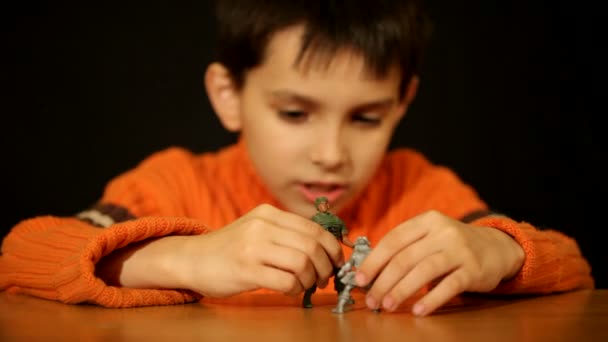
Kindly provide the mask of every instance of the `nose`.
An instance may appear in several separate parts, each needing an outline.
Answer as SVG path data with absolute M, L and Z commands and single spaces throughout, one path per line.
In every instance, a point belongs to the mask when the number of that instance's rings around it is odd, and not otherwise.
M 341 137 L 341 133 L 339 128 L 326 127 L 326 128 L 320 130 L 316 137 L 315 141 L 312 144 L 310 156 L 313 163 L 327 170 L 334 170 L 343 166 L 347 160 L 347 152 Z

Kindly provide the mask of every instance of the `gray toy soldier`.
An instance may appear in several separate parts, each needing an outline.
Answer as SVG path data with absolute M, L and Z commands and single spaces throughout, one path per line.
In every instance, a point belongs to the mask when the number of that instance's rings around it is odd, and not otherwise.
M 319 197 L 315 199 L 315 204 L 317 212 L 311 219 L 318 224 L 331 233 L 342 243 L 349 247 L 353 248 L 353 244 L 347 237 L 348 231 L 344 222 L 340 218 L 329 211 L 329 200 L 325 197 Z M 302 305 L 305 308 L 312 308 L 311 296 L 316 292 L 316 284 L 311 287 L 312 288 L 307 289 L 304 295 Z M 339 269 L 335 266 L 333 271 L 334 277 L 334 288 L 338 294 L 342 292 L 345 286 L 339 279 L 337 276 Z
M 369 240 L 365 236 L 361 237 L 358 237 L 355 241 L 352 255 L 346 263 L 342 266 L 337 274 L 337 276 L 344 285 L 344 289 L 339 293 L 337 306 L 331 311 L 335 313 L 344 313 L 345 305 L 354 303 L 351 296 L 351 290 L 356 287 L 355 276 L 356 270 L 367 256 L 372 249 L 371 249 Z M 366 290 L 371 286 L 371 283 L 363 289 Z

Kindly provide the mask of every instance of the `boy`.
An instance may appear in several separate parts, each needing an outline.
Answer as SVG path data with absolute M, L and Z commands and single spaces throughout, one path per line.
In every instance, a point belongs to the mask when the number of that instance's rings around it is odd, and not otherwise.
M 0 260 L 0 289 L 73 303 L 89 302 L 109 307 L 173 304 L 197 300 L 254 305 L 300 305 L 300 293 L 314 285 L 323 288 L 314 295 L 317 304 L 336 304 L 336 293 L 326 286 L 334 268 L 343 265 L 345 252 L 335 237 L 308 218 L 314 214 L 314 198 L 324 195 L 349 229 L 349 237 L 367 236 L 374 248 L 356 273 L 357 286 L 364 287 L 374 281 L 364 300 L 369 308 L 392 311 L 414 297 L 413 314 L 426 316 L 461 292 L 520 293 L 547 293 L 593 286 L 590 270 L 575 241 L 556 231 L 540 231 L 527 223 L 492 214 L 472 188 L 461 182 L 451 170 L 432 164 L 419 153 L 406 149 L 386 153 L 391 136 L 416 94 L 421 56 L 427 36 L 427 21 L 416 1 L 222 1 L 218 2 L 220 55 L 205 73 L 205 86 L 212 105 L 225 129 L 240 133 L 239 142 L 213 154 L 195 155 L 177 147 L 161 151 L 109 183 L 98 205 L 73 218 L 39 217 L 20 222 L 4 240 Z

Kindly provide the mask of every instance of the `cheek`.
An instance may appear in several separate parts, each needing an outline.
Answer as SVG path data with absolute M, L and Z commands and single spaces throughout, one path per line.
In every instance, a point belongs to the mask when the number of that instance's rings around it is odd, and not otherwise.
M 365 180 L 372 176 L 381 161 L 385 155 L 388 144 L 390 138 L 390 134 L 382 133 L 355 140 L 358 141 L 351 152 L 352 154 L 352 158 L 358 178 Z
M 270 114 L 264 108 L 252 107 L 249 113 L 243 115 L 243 122 L 242 133 L 247 143 L 250 147 L 250 153 L 257 159 L 262 159 L 265 161 L 274 155 L 279 154 L 284 150 L 287 137 L 283 133 L 277 126 Z
M 256 152 L 264 155 L 268 162 L 275 162 L 280 161 L 283 163 L 290 161 L 300 154 L 301 147 L 300 138 L 295 134 L 290 134 L 289 130 L 273 123 L 266 123 L 259 126 L 254 134 L 256 135 L 257 147 L 258 151 Z
M 275 127 L 275 123 L 267 121 L 263 122 L 258 122 L 252 125 L 248 126 L 249 130 L 244 132 L 250 155 L 255 166 L 266 183 L 272 187 L 272 184 L 279 184 L 286 175 L 293 173 L 290 169 L 299 163 L 297 159 L 302 153 L 297 136 L 288 132 L 285 128 L 279 127 Z
M 384 150 L 369 149 L 369 148 L 365 151 L 362 149 L 357 151 L 353 159 L 354 159 L 357 171 L 360 177 L 368 178 L 366 177 L 369 176 L 374 172 L 382 158 L 384 154 Z

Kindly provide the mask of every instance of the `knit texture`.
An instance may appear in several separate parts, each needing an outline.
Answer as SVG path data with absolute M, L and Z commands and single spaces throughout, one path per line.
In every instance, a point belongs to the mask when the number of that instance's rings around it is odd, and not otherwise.
M 560 232 L 553 230 L 542 231 L 535 228 L 530 224 L 525 222 L 519 223 L 505 217 L 489 217 L 476 220 L 471 224 L 480 226 L 497 228 L 511 236 L 520 244 L 524 251 L 526 259 L 521 269 L 514 279 L 501 283 L 492 293 L 546 293 L 566 291 L 577 288 L 590 288 L 594 287 L 593 279 L 589 276 L 591 269 L 586 260 L 581 257 L 581 253 L 576 241 Z
M 134 168 L 120 175 L 108 183 L 100 202 L 124 207 L 138 218 L 113 225 L 107 228 L 98 228 L 75 218 L 46 216 L 24 220 L 11 230 L 3 242 L 0 260 L 0 289 L 71 303 L 92 303 L 110 307 L 128 307 L 150 305 L 176 304 L 202 299 L 198 294 L 183 290 L 132 289 L 108 286 L 95 275 L 95 265 L 103 257 L 124 246 L 150 238 L 172 235 L 194 235 L 221 228 L 261 204 L 266 203 L 283 208 L 264 186 L 247 155 L 243 140 L 214 153 L 194 154 L 184 149 L 175 147 L 155 153 Z M 468 214 L 489 209 L 471 187 L 463 183 L 452 170 L 432 164 L 419 153 L 410 149 L 399 149 L 388 154 L 367 188 L 338 214 L 346 224 L 351 241 L 364 234 L 374 246 L 390 229 L 405 221 L 428 210 L 436 210 L 454 218 L 461 218 Z M 472 223 L 479 226 L 499 228 L 522 244 L 526 254 L 524 265 L 518 275 L 497 287 L 495 293 L 546 293 L 593 286 L 589 265 L 582 256 L 574 240 L 556 231 L 541 231 L 524 222 L 519 223 L 505 218 L 481 218 Z M 223 299 L 204 298 L 204 302 L 245 305 L 301 305 L 301 299 L 262 289 Z M 336 297 L 332 286 L 317 290 L 313 298 L 314 305 L 335 303 Z M 351 250 L 344 248 L 346 258 Z
M 89 303 L 112 307 L 131 307 L 135 306 L 186 303 L 197 299 L 201 296 L 186 290 L 167 290 L 133 289 L 109 286 L 95 276 L 95 264 L 104 256 L 115 250 L 135 242 L 150 238 L 171 235 L 191 235 L 205 232 L 205 227 L 187 218 L 170 218 L 150 217 L 118 224 L 108 229 L 100 229 L 73 218 L 40 217 L 23 221 L 14 228 L 4 242 L 0 259 L 0 289 L 6 289 L 10 292 L 27 294 L 68 303 Z

